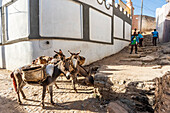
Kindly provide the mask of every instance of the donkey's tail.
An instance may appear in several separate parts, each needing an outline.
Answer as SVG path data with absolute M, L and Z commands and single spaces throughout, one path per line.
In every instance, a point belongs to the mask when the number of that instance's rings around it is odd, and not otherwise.
M 14 76 L 14 72 L 13 71 L 10 75 L 11 78 L 13 78 L 13 83 L 16 93 L 17 91 L 16 81 Z

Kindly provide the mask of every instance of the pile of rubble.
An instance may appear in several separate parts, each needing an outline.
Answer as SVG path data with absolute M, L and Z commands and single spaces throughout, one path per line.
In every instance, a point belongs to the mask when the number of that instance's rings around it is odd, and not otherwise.
M 155 109 L 155 112 L 159 113 L 167 111 L 165 112 L 169 113 L 170 111 L 170 72 L 167 72 L 163 77 L 159 78 L 156 79 L 156 83 L 155 98 L 155 107 L 154 105 Z
M 106 76 L 99 73 L 95 75 L 94 84 L 96 91 L 97 94 L 100 98 L 101 99 L 109 101 L 111 105 L 112 104 L 117 104 L 124 108 L 127 111 L 131 113 L 133 113 L 137 111 L 142 111 L 153 112 L 154 109 L 152 107 L 155 103 L 154 99 L 155 97 L 154 93 L 156 84 L 155 83 L 154 81 L 146 81 L 144 82 L 140 81 L 134 82 L 130 80 L 116 80 L 111 76 Z M 112 105 L 111 110 L 112 109 L 115 109 Z M 114 102 L 110 102 L 111 101 L 115 101 Z M 108 108 L 108 110 L 110 105 L 109 105 Z

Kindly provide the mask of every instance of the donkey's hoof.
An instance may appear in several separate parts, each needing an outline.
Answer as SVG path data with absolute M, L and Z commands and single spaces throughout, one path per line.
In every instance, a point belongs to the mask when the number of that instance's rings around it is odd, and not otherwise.
M 46 108 L 45 107 L 44 104 L 41 104 L 42 109 Z
M 18 101 L 18 104 L 21 105 L 23 103 L 20 101 Z
M 74 89 L 75 92 L 78 93 L 77 89 Z
M 56 89 L 59 89 L 58 85 L 57 87 L 56 85 Z
M 26 99 L 26 96 L 23 96 L 23 99 Z
M 51 105 L 55 105 L 55 103 L 53 102 L 51 102 Z

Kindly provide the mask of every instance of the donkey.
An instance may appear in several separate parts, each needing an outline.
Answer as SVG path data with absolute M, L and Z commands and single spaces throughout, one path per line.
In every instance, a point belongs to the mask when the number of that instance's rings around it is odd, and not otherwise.
M 83 61 L 80 60 L 80 56 L 79 55 L 81 51 L 77 53 L 73 53 L 69 51 L 68 51 L 71 55 L 70 57 L 66 59 L 66 69 L 67 67 L 70 72 L 72 77 L 72 84 L 73 88 L 75 91 L 76 93 L 77 91 L 77 90 L 75 86 L 75 84 L 77 80 L 77 75 L 81 75 L 85 77 L 85 79 L 84 83 L 87 85 L 92 85 L 94 84 L 94 80 L 92 75 L 94 74 L 92 69 L 91 69 L 88 71 L 80 65 L 78 65 L 83 63 L 79 63 Z
M 60 52 L 58 52 L 54 50 L 55 54 L 56 53 L 53 57 L 47 56 L 41 56 L 36 59 L 32 61 L 32 64 L 46 64 L 56 62 L 57 59 L 58 61 L 61 60 L 65 59 L 65 56 L 61 50 L 60 48 L 59 51 Z M 55 59 L 55 60 L 54 61 L 54 59 Z
M 53 58 L 49 56 L 41 56 L 37 58 L 38 59 L 33 60 L 32 64 L 48 64 Z
M 32 64 L 36 65 L 45 64 L 43 65 L 47 64 L 51 64 L 57 62 L 61 60 L 65 60 L 65 56 L 61 50 L 60 48 L 59 51 L 60 52 L 58 52 L 54 50 L 55 54 L 56 53 L 53 57 L 47 56 L 41 56 L 34 60 L 33 60 Z M 59 88 L 55 82 L 54 86 L 55 85 L 58 90 Z M 48 89 L 47 90 L 48 92 Z
M 65 61 L 60 60 L 57 64 L 48 64 L 46 67 L 46 72 L 48 75 L 46 79 L 42 82 L 41 83 L 39 82 L 27 82 L 24 80 L 23 75 L 21 72 L 22 71 L 14 70 L 11 74 L 11 78 L 13 78 L 13 82 L 16 93 L 17 91 L 18 99 L 18 103 L 21 104 L 21 102 L 19 93 L 20 91 L 24 100 L 26 97 L 22 89 L 26 84 L 42 86 L 43 87 L 42 98 L 41 105 L 43 109 L 44 107 L 44 100 L 47 87 L 48 85 L 50 92 L 50 98 L 51 96 L 50 101 L 53 106 L 54 104 L 52 96 L 52 90 L 53 92 L 52 88 L 53 82 L 54 84 L 56 79 L 62 72 L 65 76 L 66 74 L 67 79 L 71 78 L 70 77 L 70 73 L 67 69 L 66 71 L 65 65 Z

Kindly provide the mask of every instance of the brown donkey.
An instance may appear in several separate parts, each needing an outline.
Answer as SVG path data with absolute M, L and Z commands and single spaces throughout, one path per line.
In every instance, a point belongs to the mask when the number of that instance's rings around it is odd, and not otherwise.
M 61 60 L 65 60 L 65 56 L 61 50 L 60 48 L 59 51 L 60 52 L 58 52 L 54 50 L 55 54 L 56 53 L 53 57 L 47 56 L 41 56 L 34 60 L 33 60 L 32 64 L 38 65 L 42 64 L 46 65 L 44 64 L 51 64 L 57 62 Z M 59 88 L 55 82 L 54 85 L 55 85 L 58 90 Z M 48 88 L 47 89 L 48 91 Z
M 29 84 L 34 85 L 38 85 L 43 87 L 42 98 L 41 105 L 43 109 L 44 107 L 44 100 L 47 87 L 48 85 L 50 92 L 50 98 L 51 96 L 50 100 L 51 104 L 54 104 L 52 96 L 52 86 L 58 76 L 62 73 L 69 79 L 70 77 L 70 73 L 65 67 L 65 62 L 61 60 L 56 64 L 48 64 L 45 68 L 47 76 L 48 75 L 46 79 L 44 81 L 40 82 L 36 82 L 26 81 L 23 75 L 22 71 L 27 70 L 28 66 L 27 68 L 23 67 L 26 69 L 21 68 L 17 70 L 14 70 L 11 74 L 11 78 L 13 78 L 13 82 L 16 93 L 17 91 L 18 99 L 18 103 L 21 104 L 20 95 L 19 93 L 21 92 L 23 98 L 25 99 L 26 97 L 22 89 L 26 84 L 26 83 Z
M 94 72 L 92 68 L 88 71 L 86 71 L 86 69 L 84 67 L 80 66 L 84 63 L 85 59 L 84 57 L 80 56 L 79 55 L 81 51 L 77 53 L 73 53 L 69 51 L 68 51 L 71 55 L 70 57 L 66 59 L 66 68 L 68 68 L 68 70 L 69 70 L 71 74 L 72 80 L 73 89 L 74 89 L 76 93 L 77 91 L 77 90 L 75 86 L 75 84 L 77 80 L 77 75 L 83 75 L 81 76 L 85 77 L 85 79 L 84 83 L 87 85 L 92 85 L 94 84 L 94 80 L 92 74 L 93 76 Z

